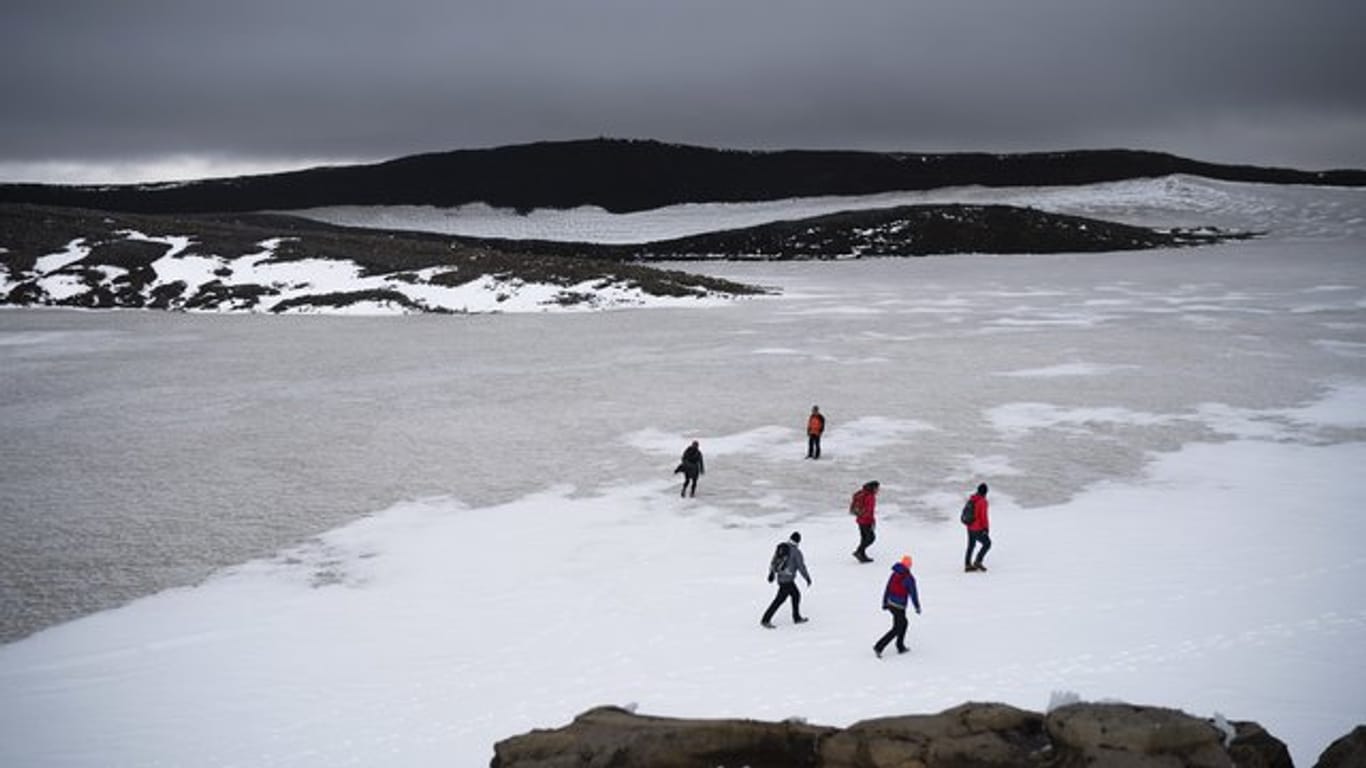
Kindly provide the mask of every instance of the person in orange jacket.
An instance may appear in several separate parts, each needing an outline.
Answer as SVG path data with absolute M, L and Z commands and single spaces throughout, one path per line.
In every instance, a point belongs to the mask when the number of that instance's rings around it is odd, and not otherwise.
M 972 520 L 967 525 L 967 547 L 965 555 L 965 572 L 986 571 L 983 560 L 992 545 L 989 533 L 989 505 L 987 499 L 988 487 L 986 483 L 980 483 L 976 492 L 967 502 L 972 506 Z M 974 549 L 978 544 L 982 545 L 974 562 L 973 555 Z
M 807 422 L 808 452 L 806 458 L 816 460 L 820 459 L 821 449 L 821 437 L 825 429 L 825 417 L 820 412 L 818 406 L 813 405 Z
M 857 549 L 853 552 L 853 556 L 862 563 L 872 562 L 872 558 L 867 555 L 867 549 L 875 540 L 875 516 L 876 498 L 880 485 L 878 481 L 874 480 L 866 483 L 857 491 L 853 494 L 849 510 L 854 516 L 860 532 L 860 543 Z

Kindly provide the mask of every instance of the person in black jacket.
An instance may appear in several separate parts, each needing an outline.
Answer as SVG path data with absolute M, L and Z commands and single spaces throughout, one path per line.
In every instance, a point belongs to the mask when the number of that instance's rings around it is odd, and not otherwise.
M 698 477 L 705 472 L 703 456 L 698 441 L 694 440 L 683 452 L 680 463 L 676 469 L 675 474 L 682 472 L 684 480 L 679 496 L 695 496 Z M 691 486 L 691 493 L 688 492 Z

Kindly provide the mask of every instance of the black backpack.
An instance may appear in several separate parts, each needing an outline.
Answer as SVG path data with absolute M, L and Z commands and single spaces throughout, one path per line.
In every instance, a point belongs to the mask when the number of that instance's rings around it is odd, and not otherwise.
M 771 559 L 769 573 L 769 580 L 772 581 L 775 575 L 785 572 L 787 568 L 790 554 L 790 544 L 787 542 L 781 542 L 776 546 L 774 554 Z
M 960 514 L 960 521 L 965 525 L 971 525 L 975 520 L 975 505 L 973 497 L 969 497 L 965 503 Z

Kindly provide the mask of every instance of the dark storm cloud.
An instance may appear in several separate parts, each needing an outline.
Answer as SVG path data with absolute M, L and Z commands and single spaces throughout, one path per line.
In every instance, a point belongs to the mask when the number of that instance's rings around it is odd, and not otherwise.
M 0 164 L 47 161 L 109 162 L 195 155 L 287 162 L 297 158 L 381 159 L 420 151 L 599 135 L 646 137 L 719 146 L 1011 151 L 1110 146 L 1154 148 L 1211 160 L 1317 167 L 1366 165 L 1366 73 L 1359 38 L 1366 25 L 1366 2 L 1233 0 L 1114 2 L 1094 0 L 992 0 L 871 2 L 574 0 L 430 2 L 128 0 L 71 2 L 8 2 L 0 11 Z

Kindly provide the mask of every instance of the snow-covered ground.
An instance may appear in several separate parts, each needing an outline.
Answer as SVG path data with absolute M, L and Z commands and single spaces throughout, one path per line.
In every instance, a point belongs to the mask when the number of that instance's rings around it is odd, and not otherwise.
M 171 589 L 0 646 L 0 764 L 11 766 L 485 765 L 494 741 L 610 703 L 673 716 L 788 718 L 834 725 L 987 699 L 1042 710 L 1056 690 L 1256 720 L 1287 743 L 1301 766 L 1366 717 L 1366 478 L 1366 286 L 1361 191 L 1229 186 L 1228 194 L 1250 202 L 1211 211 L 1241 226 L 1268 222 L 1267 239 L 1198 249 L 1076 256 L 936 258 L 831 264 L 706 264 L 708 274 L 783 287 L 783 295 L 716 308 L 591 316 L 409 319 L 191 318 L 100 322 L 96 314 L 0 312 L 5 398 L 0 404 L 24 444 L 43 448 L 43 426 L 61 433 L 74 413 L 117 449 L 117 463 L 95 446 L 68 475 L 60 462 L 70 443 L 53 443 L 24 498 L 98 480 L 104 511 L 136 520 L 181 484 L 252 524 L 236 532 L 203 522 L 153 530 L 169 554 L 173 536 L 244 538 L 307 504 L 297 493 L 334 500 L 399 476 L 411 495 L 304 543 L 224 569 L 201 585 Z M 234 365 L 265 336 L 298 336 L 307 354 L 253 362 L 264 370 L 229 387 L 188 374 L 151 391 L 143 368 L 125 374 L 117 362 L 156 353 Z M 815 585 L 803 592 L 807 625 L 757 626 L 773 589 L 762 578 L 773 544 L 799 529 Z M 904 552 L 913 555 L 925 612 L 911 618 L 910 655 L 876 659 L 870 647 L 890 621 L 877 607 L 889 564 Z M 991 483 L 993 549 L 984 575 L 962 572 L 961 496 L 981 479 Z M 843 506 L 860 481 L 883 482 L 875 564 L 854 562 L 855 529 Z M 709 464 L 695 499 L 680 499 L 669 472 L 689 439 L 699 439 Z M 822 461 L 804 461 L 803 416 L 814 401 L 832 418 Z M 100 391 L 49 401 L 48 389 L 99 372 Z M 171 428 L 140 434 L 157 402 L 186 408 Z M 294 488 L 333 455 L 344 465 L 330 487 Z M 1168 204 L 1161 197 L 1123 205 L 1144 217 Z M 164 475 L 178 456 L 212 471 Z M 356 356 L 354 380 L 334 375 L 341 357 Z M 164 440 L 176 455 L 149 454 L 142 441 Z M 438 471 L 461 493 L 433 493 Z M 293 486 L 269 472 L 279 462 Z
M 1325 189 L 1232 183 L 1181 175 L 1080 186 L 987 188 L 967 187 L 849 197 L 808 198 L 739 204 L 711 203 L 678 205 L 618 215 L 593 206 L 566 210 L 538 209 L 525 214 L 480 204 L 446 208 L 427 206 L 336 206 L 284 211 L 290 214 L 338 225 L 435 232 L 462 236 L 609 243 L 640 243 L 756 226 L 776 221 L 808 218 L 842 211 L 936 204 L 1005 204 L 1153 227 L 1187 227 L 1210 226 L 1263 230 L 1276 227 L 1283 234 L 1342 237 L 1366 232 L 1366 220 L 1360 217 L 1362 190 Z

